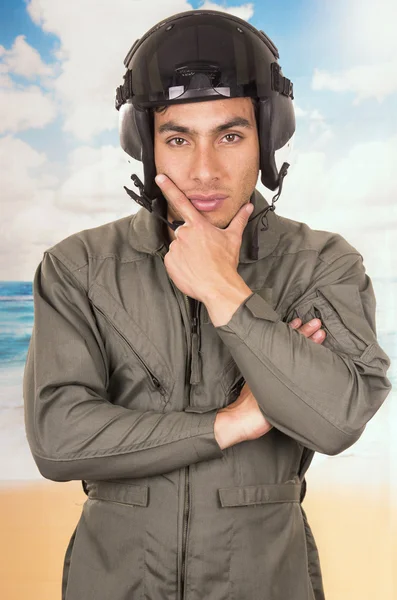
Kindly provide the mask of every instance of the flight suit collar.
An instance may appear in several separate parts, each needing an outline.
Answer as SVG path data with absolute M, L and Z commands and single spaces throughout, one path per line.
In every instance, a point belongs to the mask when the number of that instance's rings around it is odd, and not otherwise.
M 158 252 L 164 247 L 168 248 L 169 241 L 166 234 L 167 224 L 142 206 L 139 211 L 131 218 L 129 233 L 129 240 L 132 247 L 140 252 L 151 254 Z M 256 262 L 252 255 L 252 246 L 255 230 L 258 220 L 261 221 L 261 217 L 255 217 L 269 204 L 259 191 L 255 189 L 250 201 L 254 204 L 254 209 L 244 230 L 240 249 L 239 262 L 244 263 Z M 258 259 L 268 256 L 277 246 L 280 236 L 278 217 L 270 209 L 267 213 L 268 229 L 261 231 L 262 223 L 258 222 L 258 242 L 259 246 Z M 166 218 L 167 204 L 164 197 L 160 196 L 153 201 L 152 206 L 154 212 Z

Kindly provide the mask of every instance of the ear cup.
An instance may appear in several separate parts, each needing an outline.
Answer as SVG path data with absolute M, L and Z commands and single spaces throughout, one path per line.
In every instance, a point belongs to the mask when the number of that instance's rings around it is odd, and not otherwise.
M 156 171 L 154 153 L 154 131 L 153 116 L 149 109 L 138 110 L 138 108 L 135 113 L 135 123 L 139 136 L 140 140 L 142 140 L 142 160 L 144 168 L 144 190 L 146 195 L 152 199 L 162 195 L 161 189 L 157 185 L 154 179 L 157 173 Z
M 291 99 L 284 96 L 279 95 L 259 100 L 258 121 L 258 131 L 260 142 L 260 158 L 261 180 L 264 186 L 271 190 L 275 190 L 279 184 L 279 173 L 275 159 L 275 152 L 284 146 L 295 132 L 295 117 L 293 105 Z
M 136 114 L 137 112 L 135 106 L 129 101 L 128 101 L 122 105 L 119 110 L 119 131 L 120 143 L 123 150 L 133 158 L 142 162 L 142 139 L 136 124 Z
M 151 200 L 161 195 L 161 191 L 155 182 L 156 171 L 154 159 L 154 151 L 153 118 L 147 109 L 139 109 L 128 101 L 120 107 L 119 114 L 119 134 L 121 146 L 125 152 L 135 159 L 143 162 L 144 178 L 144 192 Z

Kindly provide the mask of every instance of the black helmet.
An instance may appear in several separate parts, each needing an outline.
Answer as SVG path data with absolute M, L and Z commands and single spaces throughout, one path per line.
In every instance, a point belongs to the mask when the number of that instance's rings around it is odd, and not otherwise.
M 144 185 L 135 174 L 131 176 L 143 197 L 125 188 L 133 198 L 150 211 L 152 201 L 162 194 L 154 179 L 156 172 L 154 157 L 154 132 L 152 107 L 191 102 L 249 96 L 258 100 L 256 113 L 260 150 L 261 182 L 272 191 L 279 187 L 278 197 L 281 192 L 282 182 L 289 165 L 285 162 L 278 172 L 274 153 L 287 145 L 295 131 L 295 117 L 293 105 L 293 83 L 283 76 L 278 61 L 278 50 L 266 34 L 240 18 L 223 12 L 211 10 L 192 10 L 176 14 L 158 23 L 133 44 L 124 61 L 127 70 L 123 85 L 117 88 L 115 106 L 120 115 L 119 122 L 120 143 L 124 151 L 135 159 L 143 162 L 144 174 Z M 174 222 L 174 226 L 167 222 L 174 230 L 181 222 Z

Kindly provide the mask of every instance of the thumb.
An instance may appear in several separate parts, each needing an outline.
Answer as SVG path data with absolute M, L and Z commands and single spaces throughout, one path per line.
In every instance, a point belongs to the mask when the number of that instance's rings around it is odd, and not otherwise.
M 229 224 L 228 229 L 232 229 L 238 233 L 242 234 L 254 209 L 254 205 L 250 202 L 246 202 L 240 209 Z

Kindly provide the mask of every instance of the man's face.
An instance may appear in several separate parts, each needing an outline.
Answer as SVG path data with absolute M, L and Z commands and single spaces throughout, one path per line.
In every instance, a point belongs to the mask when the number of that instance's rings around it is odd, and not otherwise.
M 154 113 L 154 148 L 156 171 L 167 175 L 186 196 L 218 194 L 227 195 L 218 208 L 210 212 L 196 209 L 214 225 L 220 228 L 226 228 L 243 204 L 249 201 L 257 182 L 259 170 L 259 143 L 256 125 L 254 108 L 251 99 L 244 97 L 182 104 L 168 106 L 164 113 Z M 167 204 L 167 220 L 185 220 Z M 170 240 L 175 238 L 173 231 L 167 227 Z M 217 127 L 227 125 L 224 129 L 216 131 Z M 238 118 L 240 123 L 231 124 Z

